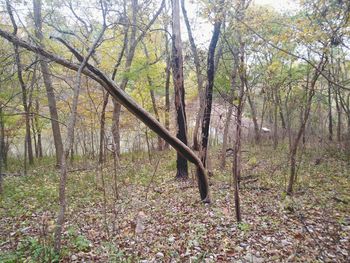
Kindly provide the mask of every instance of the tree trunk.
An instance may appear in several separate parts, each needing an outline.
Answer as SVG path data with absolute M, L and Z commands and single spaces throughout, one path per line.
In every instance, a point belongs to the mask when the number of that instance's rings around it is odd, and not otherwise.
M 220 17 L 221 15 L 222 6 L 220 6 L 219 11 L 217 15 L 218 17 L 214 24 L 214 28 L 213 33 L 209 47 L 208 53 L 207 66 L 207 79 L 208 83 L 206 87 L 205 94 L 205 100 L 204 111 L 201 125 L 202 129 L 201 136 L 201 143 L 200 154 L 203 165 L 206 167 L 207 151 L 209 137 L 210 117 L 211 119 L 212 100 L 214 83 L 215 71 L 215 50 L 219 39 L 221 28 L 222 21 Z M 222 4 L 222 2 L 219 3 Z
M 255 106 L 253 101 L 251 97 L 250 91 L 247 92 L 247 97 L 249 105 L 251 109 L 252 119 L 254 127 L 254 131 L 255 137 L 254 135 L 255 141 L 255 142 L 257 145 L 260 141 L 260 132 L 259 125 L 257 119 L 257 115 Z
M 104 92 L 103 95 L 103 101 L 101 113 L 100 122 L 100 135 L 99 142 L 100 140 L 99 147 L 99 164 L 102 164 L 106 159 L 106 153 L 104 152 L 105 146 L 105 115 L 107 104 L 108 104 L 109 94 L 108 92 Z
M 74 87 L 74 92 L 72 106 L 72 110 L 70 115 L 69 122 L 67 128 L 67 134 L 65 150 L 62 155 L 61 166 L 60 178 L 59 191 L 59 196 L 60 210 L 57 219 L 57 225 L 55 230 L 54 243 L 54 248 L 56 252 L 60 252 L 61 248 L 61 242 L 63 226 L 65 220 L 66 200 L 66 192 L 67 170 L 67 158 L 70 152 L 73 148 L 74 142 L 74 131 L 76 122 L 77 114 L 77 110 L 80 90 L 82 74 L 84 70 L 88 63 L 89 58 L 90 58 L 103 35 L 106 29 L 105 18 L 104 12 L 104 22 L 103 27 L 101 31 L 91 47 L 89 49 L 87 56 L 83 58 L 78 68 L 77 73 L 76 81 Z
M 324 68 L 327 61 L 323 55 L 320 61 L 314 71 L 310 84 L 308 80 L 306 85 L 307 89 L 307 97 L 306 102 L 304 106 L 304 112 L 302 118 L 301 124 L 298 131 L 297 135 L 293 142 L 290 143 L 290 175 L 288 185 L 286 191 L 287 195 L 293 195 L 293 188 L 295 183 L 296 173 L 296 156 L 299 144 L 301 139 L 304 135 L 307 122 L 310 114 L 312 102 L 315 92 L 315 88 L 317 80 Z
M 4 129 L 4 123 L 3 118 L 2 105 L 0 105 L 0 195 L 2 195 L 3 191 L 3 181 L 2 174 L 3 170 L 4 152 L 4 144 L 5 140 L 4 138 L 5 134 Z
M 332 108 L 332 102 L 331 89 L 331 85 L 332 84 L 328 83 L 328 121 L 328 129 L 329 133 L 328 137 L 329 141 L 332 141 L 333 139 L 333 125 Z
M 157 120 L 160 122 L 160 118 L 156 102 L 154 91 L 152 87 L 154 86 L 153 82 L 151 78 L 147 72 L 147 80 L 150 87 L 150 94 L 152 105 L 153 111 Z M 157 149 L 158 151 L 162 151 L 163 149 L 163 141 L 161 137 L 159 135 L 158 138 L 158 142 Z M 144 52 L 147 59 L 147 62 L 149 65 L 150 61 L 150 60 L 148 52 L 146 45 L 144 45 Z
M 169 53 L 168 44 L 168 39 L 167 34 L 165 34 L 166 42 L 166 52 L 167 56 L 166 61 L 166 67 L 165 72 L 166 70 L 165 89 L 165 118 L 164 116 L 165 122 L 164 120 L 165 128 L 168 130 L 170 130 L 170 119 L 169 121 L 170 115 L 170 86 L 171 68 L 170 57 Z M 169 143 L 167 142 L 165 142 L 164 148 L 167 149 L 169 148 Z
M 185 92 L 184 88 L 183 67 L 182 45 L 180 27 L 180 11 L 179 0 L 172 0 L 172 64 L 173 78 L 175 97 L 175 108 L 176 114 L 177 130 L 176 137 L 180 140 L 187 145 L 187 129 L 185 107 Z M 177 153 L 177 170 L 176 179 L 188 179 L 188 166 L 187 161 L 181 154 Z
M 28 104 L 27 99 L 27 90 L 26 85 L 24 82 L 22 72 L 22 67 L 21 60 L 19 52 L 19 46 L 15 43 L 13 44 L 15 56 L 15 64 L 16 62 L 18 81 L 19 81 L 22 92 L 22 102 L 25 114 L 25 128 L 26 132 L 25 137 L 25 146 L 24 161 L 25 171 L 26 169 L 26 159 L 28 153 L 29 164 L 33 164 L 34 163 L 34 159 L 32 145 L 31 137 L 30 120 Z M 13 15 L 12 8 L 10 4 L 9 0 L 6 0 L 6 5 L 7 11 L 10 17 L 12 25 L 13 25 L 13 35 L 17 35 L 18 28 Z
M 335 98 L 337 114 L 337 141 L 340 142 L 341 140 L 341 126 L 342 122 L 341 113 L 341 108 L 339 104 L 340 104 L 338 98 L 338 92 L 340 91 L 335 90 Z
M 229 96 L 228 101 L 229 99 L 229 108 L 226 117 L 226 121 L 224 129 L 223 138 L 223 140 L 221 152 L 221 168 L 224 169 L 226 164 L 226 157 L 227 143 L 227 139 L 229 131 L 231 117 L 233 112 L 233 106 L 234 94 L 237 83 L 237 72 L 239 64 L 238 51 L 239 50 L 234 50 L 233 54 L 234 60 L 232 72 L 231 77 L 231 87 Z
M 61 134 L 58 119 L 58 115 L 56 103 L 56 100 L 52 83 L 51 74 L 48 64 L 48 60 L 44 57 L 39 55 L 41 71 L 42 73 L 45 87 L 47 96 L 50 115 L 52 131 L 53 135 L 54 143 L 56 154 L 56 166 L 59 167 L 62 158 L 63 150 L 63 146 Z M 41 47 L 45 48 L 43 43 L 42 24 L 41 8 L 42 6 L 41 0 L 33 0 L 33 5 L 35 28 L 35 35 L 39 42 Z
M 181 0 L 181 3 L 182 11 L 185 23 L 187 29 L 188 37 L 189 40 L 195 66 L 196 75 L 197 79 L 198 94 L 199 100 L 199 108 L 198 112 L 196 116 L 195 124 L 193 132 L 193 149 L 195 150 L 199 150 L 198 133 L 203 113 L 204 105 L 205 101 L 203 83 L 203 77 L 201 73 L 200 61 L 196 45 L 193 36 L 192 31 L 187 13 L 185 6 L 185 1 Z

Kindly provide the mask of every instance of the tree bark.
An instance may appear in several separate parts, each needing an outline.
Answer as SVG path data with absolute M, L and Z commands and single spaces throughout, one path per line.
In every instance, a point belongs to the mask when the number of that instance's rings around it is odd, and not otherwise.
M 198 112 L 196 116 L 195 124 L 193 132 L 193 149 L 195 150 L 199 150 L 198 133 L 200 126 L 201 119 L 202 119 L 205 100 L 204 94 L 203 81 L 203 77 L 201 71 L 200 61 L 196 45 L 193 36 L 192 31 L 187 13 L 185 6 L 185 1 L 181 0 L 181 3 L 182 11 L 185 23 L 187 29 L 188 37 L 195 67 L 196 74 L 197 80 L 198 95 L 199 101 L 199 108 Z
M 187 145 L 187 128 L 185 106 L 185 92 L 184 88 L 183 67 L 182 44 L 181 38 L 180 23 L 180 5 L 179 0 L 172 0 L 172 66 L 173 78 L 175 97 L 175 108 L 176 114 L 177 130 L 176 137 L 180 140 Z M 176 179 L 188 179 L 188 166 L 187 161 L 182 155 L 178 153 L 177 156 L 177 170 Z
M 214 85 L 215 69 L 215 51 L 219 38 L 221 29 L 222 19 L 219 17 L 223 6 L 219 6 L 219 11 L 217 15 L 218 17 L 214 24 L 214 28 L 213 33 L 209 47 L 207 63 L 207 79 L 208 83 L 206 87 L 205 94 L 205 100 L 204 111 L 201 125 L 202 129 L 201 136 L 201 142 L 200 155 L 204 166 L 206 166 L 207 152 L 208 143 L 209 137 L 209 131 L 211 114 L 212 104 L 213 89 Z M 219 2 L 222 4 L 222 1 Z
M 165 34 L 166 42 L 166 67 L 165 72 L 166 76 L 165 81 L 165 114 L 164 119 L 165 128 L 168 130 L 170 130 L 170 119 L 169 121 L 170 115 L 170 86 L 171 68 L 170 57 L 168 45 L 168 39 L 167 34 Z M 167 149 L 169 148 L 169 143 L 167 142 L 165 142 L 164 148 Z M 167 31 L 167 29 L 165 26 L 165 30 Z
M 221 152 L 221 168 L 224 169 L 226 165 L 226 160 L 227 140 L 229 131 L 231 116 L 232 116 L 234 104 L 233 103 L 234 98 L 234 94 L 237 83 L 237 72 L 239 64 L 238 51 L 234 50 L 233 54 L 234 60 L 233 67 L 231 75 L 231 87 L 229 96 L 228 101 L 229 99 L 229 108 L 226 117 L 226 121 L 224 129 L 223 138 L 223 140 Z
M 18 80 L 22 91 L 22 102 L 25 114 L 25 131 L 26 129 L 25 142 L 24 165 L 26 171 L 26 159 L 28 153 L 28 155 L 29 165 L 34 163 L 33 149 L 32 146 L 30 120 L 29 110 L 27 98 L 27 88 L 23 78 L 21 60 L 19 52 L 19 47 L 17 44 L 13 43 L 14 50 L 15 56 L 15 64 L 16 62 Z M 10 4 L 9 0 L 6 0 L 6 5 L 7 11 L 10 17 L 13 28 L 13 34 L 16 35 L 18 30 L 18 28 L 15 20 L 13 15 L 12 8 Z
M 49 69 L 48 60 L 44 57 L 39 55 L 41 71 L 42 73 L 47 96 L 50 115 L 52 131 L 53 135 L 54 143 L 56 154 L 56 166 L 59 167 L 62 158 L 63 150 L 63 146 L 61 134 L 60 127 L 58 120 L 58 115 L 55 96 L 51 77 L 51 73 Z M 45 48 L 43 43 L 42 22 L 41 8 L 42 6 L 41 0 L 33 0 L 34 21 L 35 25 L 35 35 L 39 42 L 41 47 Z
M 260 132 L 259 125 L 257 120 L 257 116 L 256 109 L 254 103 L 254 102 L 251 97 L 250 91 L 247 91 L 247 97 L 249 105 L 251 109 L 252 119 L 254 127 L 254 136 L 255 142 L 257 145 L 260 141 Z
M 5 138 L 3 115 L 2 109 L 2 105 L 0 105 L 0 195 L 2 195 L 3 191 L 3 180 L 2 176 L 4 159 L 4 148 Z
M 332 100 L 331 89 L 331 85 L 332 84 L 328 83 L 328 133 L 329 131 L 328 137 L 329 141 L 332 141 L 333 139 L 333 124 L 332 107 Z

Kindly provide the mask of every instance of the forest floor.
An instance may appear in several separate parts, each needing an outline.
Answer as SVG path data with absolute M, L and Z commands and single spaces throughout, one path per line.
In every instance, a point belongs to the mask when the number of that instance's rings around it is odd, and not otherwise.
M 213 175 L 210 179 L 211 185 L 211 204 L 201 204 L 196 184 L 193 180 L 194 167 L 190 167 L 191 180 L 184 182 L 174 181 L 176 167 L 175 154 L 172 150 L 153 154 L 151 164 L 145 154 L 123 156 L 121 166 L 116 173 L 118 194 L 116 197 L 113 165 L 106 165 L 101 172 L 95 169 L 96 163 L 76 159 L 74 170 L 68 175 L 68 204 L 61 262 L 251 262 L 350 262 L 350 164 L 340 152 L 335 150 L 319 150 L 315 148 L 306 148 L 298 168 L 298 181 L 293 199 L 283 193 L 288 176 L 287 149 L 283 144 L 275 152 L 270 146 L 248 146 L 244 149 L 241 198 L 243 224 L 236 224 L 231 179 L 231 161 L 228 157 L 226 170 L 218 169 L 218 151 L 213 148 L 212 159 Z M 52 165 L 52 160 L 42 160 L 25 176 L 4 178 L 4 192 L 0 204 L 0 262 L 51 262 L 57 260 L 52 248 L 56 214 L 58 210 L 58 172 Z

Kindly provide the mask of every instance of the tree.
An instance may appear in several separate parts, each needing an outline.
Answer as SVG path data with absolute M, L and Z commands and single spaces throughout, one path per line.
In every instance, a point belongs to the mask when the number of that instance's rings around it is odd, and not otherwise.
M 197 168 L 196 172 L 201 200 L 204 202 L 210 202 L 208 179 L 203 165 L 201 161 L 193 151 L 176 137 L 172 136 L 170 132 L 161 125 L 158 121 L 142 108 L 129 96 L 107 76 L 99 69 L 87 63 L 86 68 L 82 69 L 82 73 L 100 84 L 104 89 L 110 93 L 112 97 L 120 103 L 139 119 L 171 145 L 189 161 L 195 164 Z M 1 29 L 0 30 L 0 36 L 11 42 L 17 44 L 21 47 L 33 52 L 41 55 L 61 65 L 66 68 L 76 71 L 79 69 L 79 65 L 71 62 L 63 58 L 40 47 L 34 45 L 22 40 L 15 36 Z M 81 62 L 83 61 L 83 57 L 74 48 L 67 46 L 74 56 Z
M 24 160 L 25 174 L 27 171 L 26 164 L 28 155 L 29 164 L 34 164 L 34 158 L 33 154 L 31 134 L 30 121 L 30 115 L 29 111 L 30 111 L 28 103 L 27 94 L 27 87 L 24 81 L 22 71 L 23 71 L 22 66 L 21 59 L 19 51 L 19 47 L 14 43 L 15 63 L 16 63 L 18 80 L 22 91 L 22 102 L 25 114 L 25 122 L 26 132 L 25 139 L 24 156 Z M 12 8 L 10 4 L 9 0 L 6 0 L 6 7 L 12 23 L 13 29 L 13 34 L 16 35 L 18 31 L 17 25 L 13 15 Z
M 184 80 L 183 73 L 183 65 L 182 46 L 180 26 L 180 5 L 179 0 L 172 0 L 172 66 L 173 78 L 175 97 L 175 108 L 176 114 L 177 130 L 176 137 L 180 140 L 187 145 L 187 125 L 186 121 L 185 100 Z M 182 155 L 178 153 L 177 156 L 177 170 L 176 179 L 188 179 L 188 170 L 187 161 Z
M 42 74 L 44 81 L 50 114 L 52 131 L 53 135 L 56 154 L 56 166 L 59 166 L 60 164 L 63 152 L 63 146 L 61 134 L 58 119 L 58 115 L 56 102 L 56 98 L 54 92 L 53 86 L 52 84 L 51 73 L 49 69 L 48 62 L 45 58 L 39 55 L 40 65 Z M 35 30 L 35 35 L 38 40 L 38 43 L 44 48 L 46 47 L 43 43 L 42 23 L 42 19 L 41 10 L 42 4 L 41 0 L 33 0 L 33 7 Z
M 224 1 L 219 1 L 219 5 L 215 13 L 216 17 L 214 23 L 214 27 L 213 32 L 209 46 L 207 62 L 207 85 L 205 91 L 205 99 L 204 110 L 201 127 L 202 127 L 201 136 L 201 144 L 200 153 L 201 159 L 205 167 L 206 164 L 207 151 L 209 135 L 209 131 L 211 114 L 213 93 L 214 82 L 215 72 L 215 52 L 218 41 L 220 36 L 221 26 L 223 19 L 223 7 Z

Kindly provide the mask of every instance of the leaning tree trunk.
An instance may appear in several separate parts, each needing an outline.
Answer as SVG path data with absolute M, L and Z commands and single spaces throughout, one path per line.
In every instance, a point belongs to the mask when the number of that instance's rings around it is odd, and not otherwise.
M 58 119 L 58 115 L 55 96 L 52 82 L 51 75 L 48 64 L 48 60 L 42 56 L 39 56 L 40 61 L 40 65 L 46 91 L 47 96 L 50 115 L 52 131 L 53 135 L 54 143 L 56 154 L 56 166 L 58 167 L 60 164 L 63 152 L 63 146 L 61 134 Z M 45 48 L 43 43 L 42 24 L 41 7 L 42 5 L 41 0 L 33 0 L 33 5 L 35 28 L 35 35 L 39 42 L 41 47 Z
M 87 64 L 86 68 L 81 72 L 97 82 L 109 92 L 113 98 L 119 102 L 135 116 L 156 133 L 159 135 L 172 146 L 188 160 L 196 165 L 197 169 L 196 173 L 201 200 L 204 202 L 210 202 L 208 178 L 207 177 L 205 169 L 202 162 L 192 150 L 178 139 L 175 137 L 166 129 L 152 116 L 142 108 L 107 76 L 97 68 L 89 64 Z M 11 34 L 0 29 L 0 36 L 6 39 L 12 43 L 15 43 L 28 50 L 41 55 L 65 67 L 78 72 L 79 65 L 71 62 L 48 51 L 40 47 L 35 46 L 24 41 Z M 65 43 L 66 47 L 74 54 L 79 61 L 83 61 L 83 58 L 76 50 Z
M 176 114 L 177 130 L 176 137 L 180 140 L 187 145 L 187 126 L 186 122 L 185 101 L 184 81 L 183 74 L 183 65 L 182 46 L 180 26 L 180 11 L 179 0 L 172 0 L 172 64 L 173 78 L 175 97 L 175 108 Z M 181 154 L 177 153 L 177 170 L 176 179 L 188 179 L 188 167 L 187 160 Z

